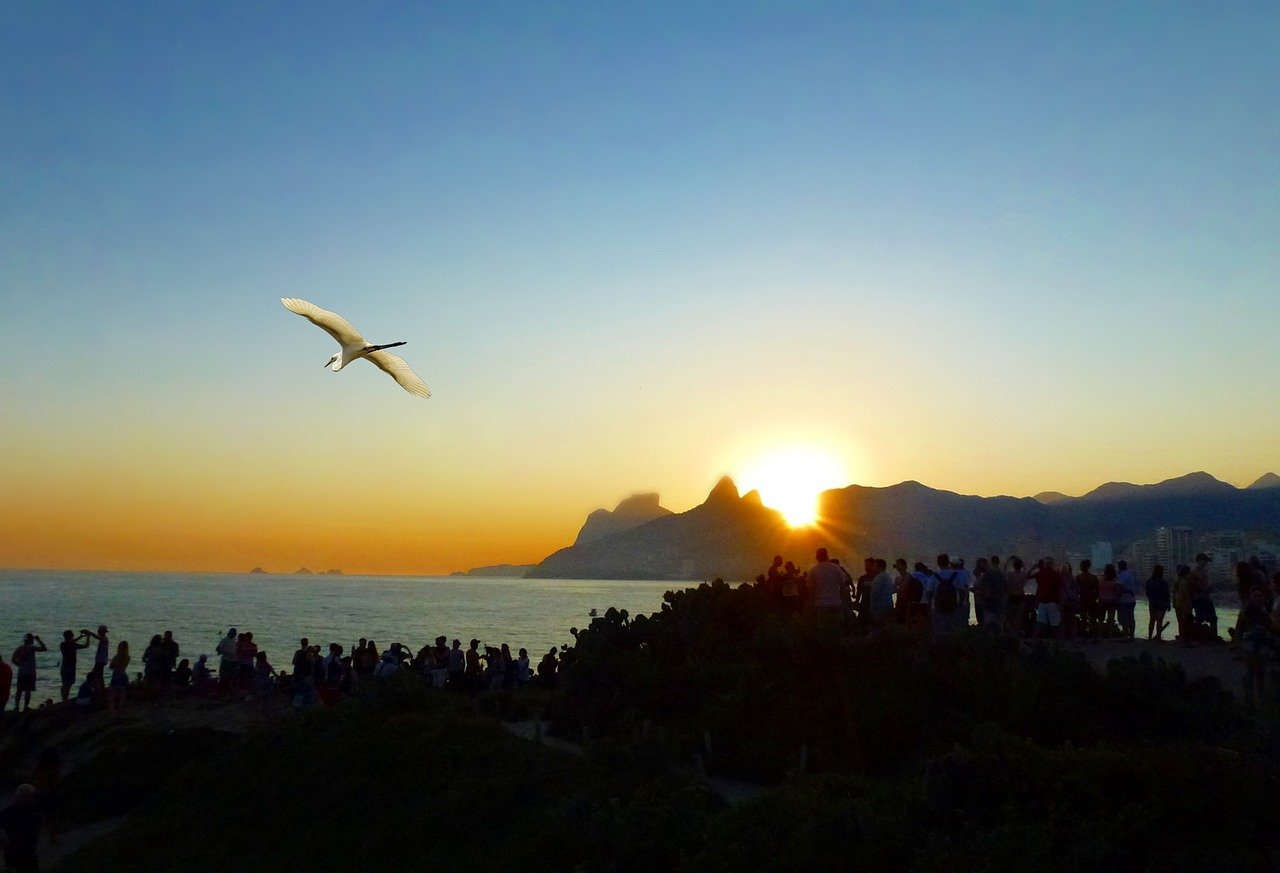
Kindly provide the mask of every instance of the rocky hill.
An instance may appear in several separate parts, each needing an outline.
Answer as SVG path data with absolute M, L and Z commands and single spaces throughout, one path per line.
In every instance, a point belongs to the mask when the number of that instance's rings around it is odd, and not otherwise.
M 584 545 L 633 528 L 673 513 L 659 504 L 659 495 L 655 493 L 639 493 L 622 500 L 612 512 L 603 508 L 596 510 L 589 514 L 575 541 L 574 546 Z

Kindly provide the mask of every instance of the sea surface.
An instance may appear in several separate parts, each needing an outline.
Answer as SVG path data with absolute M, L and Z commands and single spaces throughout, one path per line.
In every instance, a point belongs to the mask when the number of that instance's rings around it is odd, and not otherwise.
M 0 570 L 0 649 L 7 660 L 26 632 L 40 634 L 50 651 L 38 655 L 38 681 L 33 703 L 59 698 L 59 644 L 63 631 L 108 625 L 112 652 L 119 641 L 128 640 L 132 655 L 131 674 L 141 671 L 140 657 L 152 636 L 171 629 L 185 659 L 210 654 L 229 627 L 251 632 L 274 666 L 287 668 L 302 636 L 324 646 L 337 641 L 349 654 L 359 638 L 373 638 L 381 651 L 394 641 L 416 650 L 439 635 L 496 646 L 507 643 L 513 652 L 526 647 L 534 664 L 551 648 L 572 642 L 571 628 L 588 626 L 592 608 L 602 614 L 611 606 L 636 615 L 659 611 L 665 591 L 697 584 L 693 582 L 520 579 L 481 577 L 433 577 L 73 572 Z M 1237 612 L 1234 595 L 1217 594 L 1220 634 L 1234 624 Z M 82 678 L 92 666 L 96 642 L 77 656 L 78 675 Z M 1145 638 L 1148 616 L 1146 603 L 1140 600 L 1136 607 L 1137 634 Z M 1177 631 L 1170 614 L 1167 639 Z
M 664 592 L 694 583 L 641 581 L 539 580 L 475 577 L 432 577 L 72 572 L 0 570 L 0 646 L 6 661 L 28 631 L 40 635 L 50 651 L 38 655 L 37 691 L 32 698 L 34 705 L 48 698 L 59 699 L 59 644 L 63 631 L 107 625 L 113 654 L 118 641 L 128 640 L 132 657 L 131 674 L 141 670 L 140 657 L 152 635 L 171 629 L 184 657 L 194 661 L 203 652 L 215 660 L 214 647 L 230 626 L 253 632 L 255 641 L 274 666 L 287 669 L 302 636 L 324 646 L 337 641 L 350 653 L 360 636 L 375 639 L 380 651 L 396 641 L 415 650 L 441 634 L 462 640 L 464 648 L 473 637 L 485 645 L 509 644 L 513 652 L 526 647 L 534 664 L 551 648 L 572 642 L 570 628 L 589 625 L 591 609 L 623 608 L 633 615 L 660 610 Z M 96 642 L 78 654 L 77 669 L 81 678 L 91 669 Z

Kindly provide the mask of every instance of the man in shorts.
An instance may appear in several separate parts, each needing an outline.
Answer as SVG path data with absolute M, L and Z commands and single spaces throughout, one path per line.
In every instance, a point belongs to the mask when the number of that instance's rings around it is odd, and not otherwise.
M 17 673 L 17 682 L 15 702 L 15 711 L 29 711 L 31 695 L 35 689 L 36 679 L 36 653 L 49 651 L 39 635 L 29 633 L 25 635 L 23 643 L 14 650 L 11 659 Z M 22 706 L 25 696 L 25 708 Z
M 1046 557 L 1029 576 L 1036 580 L 1036 621 L 1034 637 L 1039 638 L 1047 632 L 1049 636 L 1057 636 L 1061 621 L 1062 577 L 1055 568 L 1053 559 Z

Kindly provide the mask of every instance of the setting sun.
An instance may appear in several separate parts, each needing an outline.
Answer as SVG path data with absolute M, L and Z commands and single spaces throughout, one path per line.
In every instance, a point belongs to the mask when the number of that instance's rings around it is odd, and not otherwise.
M 792 527 L 802 527 L 813 523 L 817 516 L 817 497 L 822 490 L 847 485 L 843 465 L 831 454 L 811 448 L 792 447 L 767 454 L 745 465 L 738 478 L 742 490 L 758 490 L 764 504 L 778 510 Z

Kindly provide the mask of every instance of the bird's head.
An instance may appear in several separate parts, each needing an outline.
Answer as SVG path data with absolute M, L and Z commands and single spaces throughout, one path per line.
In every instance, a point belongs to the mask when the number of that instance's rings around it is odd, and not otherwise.
M 333 369 L 335 372 L 341 369 L 341 357 L 339 354 L 335 354 L 327 360 L 324 367 Z

